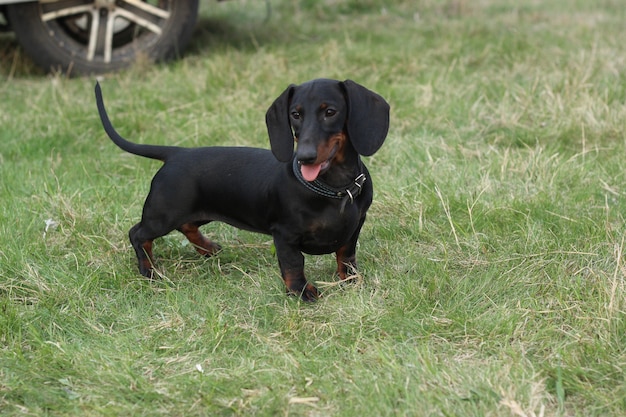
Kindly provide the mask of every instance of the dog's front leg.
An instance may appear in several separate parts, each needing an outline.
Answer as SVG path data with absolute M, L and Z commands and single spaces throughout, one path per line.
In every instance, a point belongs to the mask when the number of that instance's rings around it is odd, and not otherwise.
M 304 274 L 304 257 L 300 251 L 281 239 L 275 236 L 274 241 L 277 256 L 282 277 L 285 283 L 288 294 L 300 296 L 304 301 L 311 302 L 316 301 L 319 297 L 318 289 L 307 281 Z
M 357 266 L 355 250 L 356 248 L 356 244 L 348 243 L 336 251 L 337 270 L 340 280 L 344 281 L 350 278 L 357 272 Z
M 348 242 L 336 251 L 337 273 L 342 281 L 344 281 L 348 279 L 357 272 L 356 249 L 357 243 L 361 228 L 365 220 L 365 216 L 361 220 L 357 229 L 353 234 Z

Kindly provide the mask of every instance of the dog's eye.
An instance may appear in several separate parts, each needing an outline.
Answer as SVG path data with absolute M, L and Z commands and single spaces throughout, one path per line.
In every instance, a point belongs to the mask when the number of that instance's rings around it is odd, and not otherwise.
M 330 117 L 334 116 L 337 112 L 335 109 L 329 108 L 327 110 L 326 108 L 325 115 L 326 117 Z
M 291 114 L 292 119 L 297 120 L 298 120 L 302 117 L 301 116 L 300 112 L 295 111 L 294 110 Z

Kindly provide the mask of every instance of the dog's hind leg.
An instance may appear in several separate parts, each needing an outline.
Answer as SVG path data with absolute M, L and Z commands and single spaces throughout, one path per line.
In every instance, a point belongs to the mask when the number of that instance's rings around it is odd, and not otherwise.
M 187 223 L 178 228 L 179 231 L 184 234 L 190 243 L 193 244 L 198 253 L 204 256 L 212 256 L 221 250 L 221 246 L 218 244 L 206 238 L 199 230 L 199 226 L 206 223 Z
M 130 241 L 135 251 L 138 261 L 139 272 L 145 277 L 152 278 L 153 274 L 153 267 L 154 261 L 152 251 L 152 245 L 153 239 L 142 239 L 140 236 L 141 223 L 138 223 L 129 230 L 129 237 Z

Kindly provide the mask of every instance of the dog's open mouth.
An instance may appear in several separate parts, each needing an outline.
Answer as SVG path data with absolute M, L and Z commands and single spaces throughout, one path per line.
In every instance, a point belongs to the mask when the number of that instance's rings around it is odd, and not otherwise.
M 330 166 L 330 162 L 327 160 L 320 164 L 301 164 L 301 173 L 305 180 L 310 182 L 315 180 L 321 172 L 325 170 Z
M 321 163 L 313 164 L 300 164 L 300 167 L 303 178 L 307 181 L 311 182 L 317 179 L 320 174 L 324 172 L 330 167 L 331 161 L 334 157 L 337 151 L 338 146 L 336 144 L 330 153 L 329 157 L 325 161 Z

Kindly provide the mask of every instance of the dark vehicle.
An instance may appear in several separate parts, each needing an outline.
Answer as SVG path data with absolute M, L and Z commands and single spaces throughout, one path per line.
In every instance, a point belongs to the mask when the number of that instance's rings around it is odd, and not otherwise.
M 101 73 L 118 70 L 128 66 L 139 59 L 162 61 L 177 57 L 189 41 L 197 17 L 199 0 L 0 0 L 0 29 L 13 31 L 21 46 L 37 65 L 48 71 L 59 71 L 70 74 L 84 74 Z

